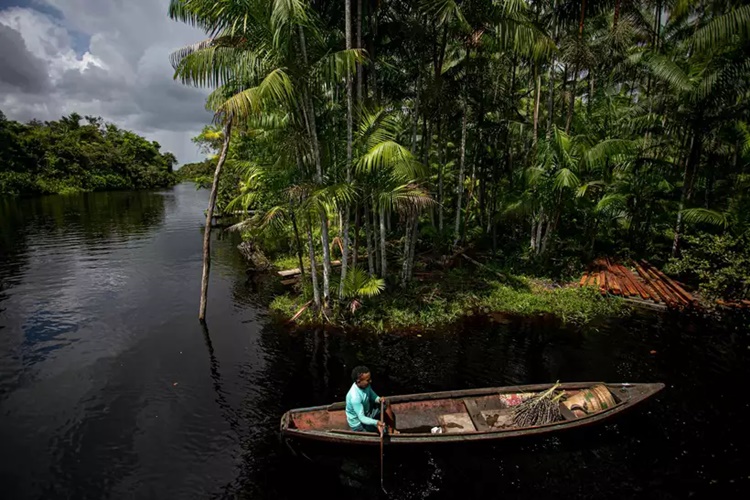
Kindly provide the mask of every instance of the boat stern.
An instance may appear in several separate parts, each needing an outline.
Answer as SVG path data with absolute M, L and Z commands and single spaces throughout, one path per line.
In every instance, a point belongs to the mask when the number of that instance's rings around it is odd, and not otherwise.
M 289 422 L 291 418 L 291 411 L 286 411 L 282 416 L 280 420 L 280 425 L 279 429 L 282 435 L 286 432 L 285 431 L 289 428 Z

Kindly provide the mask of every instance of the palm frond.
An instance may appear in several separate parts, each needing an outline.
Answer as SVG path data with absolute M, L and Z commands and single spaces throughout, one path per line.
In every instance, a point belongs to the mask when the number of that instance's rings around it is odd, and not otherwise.
M 367 298 L 379 295 L 385 288 L 385 282 L 382 278 L 370 277 L 361 267 L 353 266 L 347 273 L 344 283 L 344 298 L 350 298 L 365 297 Z
M 171 0 L 168 9 L 168 14 L 171 19 L 177 20 L 198 28 L 208 31 L 216 26 L 215 16 L 211 14 L 204 2 L 197 2 L 189 0 Z
M 739 121 L 736 126 L 738 131 L 740 135 L 740 146 L 742 154 L 746 155 L 750 153 L 750 127 L 747 122 Z
M 181 57 L 174 54 L 175 69 L 174 78 L 179 80 L 183 83 L 200 87 L 217 87 L 235 81 L 251 83 L 259 81 L 270 65 L 270 60 L 265 52 L 215 45 L 215 44 L 192 52 Z
M 608 162 L 619 162 L 630 158 L 637 152 L 637 146 L 633 141 L 624 139 L 608 139 L 600 142 L 586 151 L 582 158 L 585 166 L 593 168 L 601 167 Z
M 522 55 L 532 57 L 536 60 L 540 60 L 557 50 L 557 47 L 552 39 L 531 23 L 523 22 L 507 18 L 497 22 L 493 27 L 493 44 L 495 48 L 503 50 L 511 49 Z
M 199 42 L 182 47 L 171 53 L 169 57 L 170 63 L 175 70 L 183 59 L 195 53 L 217 45 L 217 38 L 211 38 Z
M 580 184 L 580 180 L 573 171 L 567 168 L 563 168 L 558 170 L 555 176 L 554 186 L 557 190 L 561 190 L 566 188 L 571 189 L 576 189 Z
M 670 85 L 674 89 L 680 92 L 690 92 L 694 89 L 693 84 L 687 74 L 672 60 L 664 56 L 657 54 L 650 54 L 642 58 L 642 62 L 651 72 L 655 76 Z
M 276 32 L 280 32 L 282 28 L 292 24 L 304 25 L 308 21 L 307 4 L 302 0 L 273 0 L 271 22 Z
M 419 213 L 436 203 L 427 190 L 413 183 L 398 186 L 388 192 L 384 192 L 381 196 L 381 202 L 389 202 L 399 213 L 406 214 L 412 214 Z
M 725 46 L 731 41 L 736 38 L 743 42 L 750 38 L 750 5 L 743 5 L 745 6 L 735 7 L 727 13 L 711 20 L 705 25 L 696 31 L 693 40 L 695 47 L 699 50 L 708 50 L 720 48 Z
M 348 49 L 327 54 L 321 58 L 315 63 L 314 70 L 316 75 L 322 78 L 323 82 L 330 83 L 338 82 L 348 77 L 353 75 L 356 71 L 357 64 L 364 64 L 367 60 L 365 51 L 362 49 Z
M 580 185 L 576 191 L 576 198 L 582 198 L 587 195 L 589 190 L 595 187 L 603 187 L 607 185 L 602 181 L 593 181 Z
M 681 210 L 683 221 L 689 224 L 705 224 L 727 228 L 729 225 L 729 219 L 727 214 L 704 208 L 690 208 Z
M 247 33 L 248 25 L 255 27 L 260 13 L 264 10 L 263 2 L 247 1 L 239 2 L 235 0 L 170 0 L 168 11 L 170 18 L 181 21 L 204 30 L 209 35 L 216 36 L 221 33 L 230 35 Z
M 364 173 L 387 170 L 400 177 L 405 180 L 418 178 L 423 170 L 422 166 L 414 157 L 408 149 L 394 141 L 384 141 L 376 144 L 363 155 L 362 155 L 357 163 L 357 171 Z
M 422 0 L 420 6 L 423 12 L 429 16 L 434 18 L 439 26 L 449 25 L 455 21 L 460 28 L 465 31 L 469 31 L 470 27 L 463 14 L 460 8 L 455 0 Z
M 502 4 L 501 8 L 504 15 L 508 16 L 516 14 L 525 13 L 529 10 L 529 7 L 526 0 L 505 0 Z
M 357 195 L 357 190 L 352 184 L 344 182 L 323 187 L 313 191 L 303 203 L 308 208 L 319 210 L 325 210 L 329 207 L 343 207 L 354 202 Z
M 625 213 L 627 205 L 627 198 L 625 195 L 617 193 L 609 193 L 602 197 L 597 204 L 595 210 L 596 212 L 612 216 L 617 216 Z
M 544 173 L 544 169 L 537 167 L 530 167 L 524 170 L 524 178 L 526 182 L 527 186 L 532 187 L 536 186 L 541 180 Z
M 290 78 L 282 68 L 277 68 L 268 74 L 258 86 L 244 90 L 232 96 L 217 108 L 217 112 L 229 116 L 233 116 L 239 120 L 244 120 L 259 113 L 265 109 L 291 103 L 294 98 L 294 90 Z
M 387 141 L 396 141 L 398 136 L 398 127 L 391 115 L 387 110 L 383 109 L 372 111 L 362 108 L 360 111 L 360 118 L 357 136 L 355 141 L 358 147 L 370 147 L 379 143 Z
M 531 215 L 537 208 L 539 204 L 539 199 L 528 196 L 522 196 L 522 197 L 504 205 L 502 212 L 502 216 L 510 216 L 523 217 Z

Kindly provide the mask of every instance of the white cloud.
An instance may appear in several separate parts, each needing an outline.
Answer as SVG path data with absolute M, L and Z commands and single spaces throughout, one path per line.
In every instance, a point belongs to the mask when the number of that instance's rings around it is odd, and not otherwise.
M 203 33 L 186 25 L 172 21 L 167 16 L 168 0 L 33 0 L 27 6 L 0 9 L 0 61 L 5 69 L 0 77 L 0 108 L 10 118 L 22 121 L 33 119 L 51 120 L 75 111 L 83 115 L 97 115 L 160 143 L 164 151 L 172 151 L 181 163 L 199 160 L 201 156 L 190 140 L 212 117 L 203 107 L 208 90 L 187 87 L 173 80 L 168 58 L 171 51 L 204 38 Z

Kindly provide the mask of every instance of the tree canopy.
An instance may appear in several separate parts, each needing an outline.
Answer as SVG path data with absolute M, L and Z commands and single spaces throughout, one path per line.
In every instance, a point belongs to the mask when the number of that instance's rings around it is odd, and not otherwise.
M 662 262 L 681 259 L 683 249 L 695 243 L 694 234 L 731 235 L 735 239 L 748 232 L 748 168 L 750 161 L 750 5 L 740 0 L 420 0 L 347 0 L 343 2 L 293 0 L 171 0 L 170 16 L 206 30 L 207 39 L 172 54 L 175 77 L 187 84 L 215 88 L 207 103 L 220 122 L 236 125 L 229 156 L 234 176 L 222 194 L 228 206 L 258 210 L 244 228 L 276 230 L 296 242 L 296 253 L 312 262 L 311 293 L 317 303 L 330 301 L 331 244 L 341 242 L 343 283 L 347 258 L 390 286 L 408 284 L 414 271 L 416 253 L 450 254 L 469 246 L 490 250 L 501 265 L 530 267 L 561 276 L 575 271 L 598 254 L 647 257 Z M 315 261 L 323 256 L 323 299 L 319 295 Z M 350 297 L 341 285 L 338 296 Z
M 155 188 L 172 185 L 176 180 L 172 170 L 177 160 L 171 152 L 162 153 L 157 142 L 148 140 L 132 132 L 120 129 L 116 125 L 104 122 L 101 118 L 88 116 L 84 118 L 74 113 L 57 121 L 21 123 L 9 120 L 0 111 L 0 194 L 67 193 L 82 191 Z

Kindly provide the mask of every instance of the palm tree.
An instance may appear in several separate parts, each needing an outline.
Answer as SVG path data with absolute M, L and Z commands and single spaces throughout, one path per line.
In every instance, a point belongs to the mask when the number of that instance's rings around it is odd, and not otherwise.
M 710 131 L 721 127 L 723 123 L 733 122 L 745 116 L 746 111 L 742 103 L 736 99 L 750 91 L 750 60 L 747 56 L 746 43 L 742 41 L 724 44 L 730 40 L 733 34 L 748 38 L 746 29 L 750 24 L 750 6 L 744 6 L 719 15 L 709 21 L 691 37 L 675 39 L 676 48 L 695 52 L 682 65 L 667 57 L 655 52 L 645 53 L 641 58 L 641 62 L 655 78 L 669 86 L 671 93 L 654 98 L 663 101 L 657 104 L 663 109 L 669 109 L 668 118 L 674 121 L 686 139 L 688 152 L 685 158 L 680 205 L 675 226 L 672 253 L 673 258 L 678 255 L 683 223 L 683 211 L 690 202 L 701 159 Z M 679 26 L 690 23 L 690 19 L 677 19 L 675 23 Z
M 290 115 L 295 126 L 305 131 L 309 142 L 309 153 L 302 156 L 303 164 L 314 164 L 314 183 L 323 186 L 325 170 L 318 137 L 314 99 L 327 85 L 348 76 L 363 56 L 359 50 L 330 51 L 323 42 L 314 16 L 310 15 L 308 3 L 298 0 L 276 0 L 270 3 L 259 0 L 238 2 L 230 0 L 170 0 L 170 17 L 201 28 L 209 35 L 209 39 L 179 50 L 172 55 L 175 76 L 187 84 L 219 87 L 209 98 L 209 105 L 220 116 L 229 117 L 240 126 L 251 117 L 283 110 Z M 327 215 L 321 211 L 320 220 L 323 255 L 323 302 L 326 306 L 329 300 L 331 271 Z
M 398 142 L 401 128 L 395 116 L 386 110 L 380 109 L 370 112 L 362 111 L 355 144 L 360 153 L 357 163 L 357 171 L 364 187 L 364 195 L 368 201 L 365 205 L 372 208 L 380 227 L 379 232 L 381 261 L 380 266 L 381 277 L 387 278 L 386 218 L 393 211 L 410 212 L 411 235 L 416 231 L 416 221 L 419 211 L 431 203 L 430 195 L 418 185 L 425 175 L 424 167 L 418 162 L 410 150 Z M 409 250 L 404 253 L 408 261 Z M 412 246 L 410 242 L 407 246 L 411 250 Z M 403 279 L 409 279 L 404 274 Z

